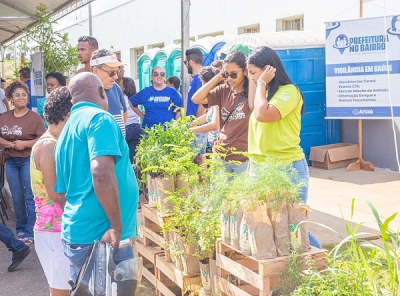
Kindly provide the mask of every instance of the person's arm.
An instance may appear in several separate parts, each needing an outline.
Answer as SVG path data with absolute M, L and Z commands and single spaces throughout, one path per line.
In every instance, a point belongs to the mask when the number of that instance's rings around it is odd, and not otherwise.
M 191 127 L 195 127 L 199 125 L 205 124 L 207 121 L 207 114 L 203 114 L 205 115 L 201 115 L 201 116 L 196 118 L 192 121 L 190 125 Z
M 122 228 L 122 224 L 120 212 L 118 193 L 118 185 L 115 174 L 115 160 L 114 156 L 99 156 L 101 157 L 96 157 L 91 160 L 91 171 L 93 182 L 94 191 L 101 205 L 105 212 L 110 223 L 110 227 L 102 237 L 102 241 L 109 242 L 116 251 L 119 245 Z
M 10 110 L 9 103 L 8 105 L 8 100 L 5 98 L 2 100 L 8 112 Z
M 128 115 L 128 113 L 126 110 L 123 114 L 123 119 L 125 124 L 126 124 Z
M 192 128 L 191 127 L 192 132 L 197 133 L 202 133 L 218 130 L 220 126 L 219 113 L 219 106 L 213 106 L 213 113 L 211 122 L 203 125 Z
M 257 81 L 257 85 L 255 94 L 254 105 L 254 116 L 257 121 L 266 123 L 269 122 L 273 122 L 281 119 L 281 115 L 277 108 L 269 103 L 266 97 L 266 88 L 270 81 L 275 77 L 275 73 L 276 69 L 268 65 Z
M 13 142 L 15 145 L 14 149 L 19 150 L 24 150 L 25 148 L 29 148 L 33 147 L 33 145 L 37 142 L 40 137 L 39 135 L 36 139 L 30 140 L 17 140 Z
M 172 108 L 182 108 L 183 105 L 182 98 L 178 91 L 177 91 L 173 88 L 171 88 L 172 92 L 171 98 L 174 106 L 169 106 Z M 182 114 L 180 110 L 182 109 L 177 109 L 179 110 L 175 111 L 175 120 L 176 120 L 181 117 Z
M 204 85 L 198 90 L 196 92 L 193 96 L 192 98 L 192 102 L 196 104 L 208 104 L 208 100 L 207 97 L 211 90 L 215 88 L 220 82 L 224 80 L 224 79 L 221 73 L 217 75 Z
M 132 106 L 133 111 L 142 119 L 144 118 L 144 113 L 137 107 Z
M 175 111 L 175 120 L 176 120 L 181 117 L 182 113 L 181 115 L 181 111 L 177 111 L 176 113 Z
M 0 137 L 0 148 L 4 148 L 13 149 L 15 148 L 15 146 L 14 142 L 9 141 L 4 139 Z
M 35 148 L 34 155 L 35 164 L 37 169 L 42 172 L 44 184 L 49 198 L 54 202 L 59 202 L 59 195 L 54 191 L 54 187 L 56 182 L 56 174 L 55 161 L 53 153 L 55 144 L 55 142 L 49 140 L 45 141 Z
M 58 199 L 59 197 L 58 203 L 59 201 L 60 206 L 64 212 L 64 210 L 66 202 L 65 194 L 58 194 Z

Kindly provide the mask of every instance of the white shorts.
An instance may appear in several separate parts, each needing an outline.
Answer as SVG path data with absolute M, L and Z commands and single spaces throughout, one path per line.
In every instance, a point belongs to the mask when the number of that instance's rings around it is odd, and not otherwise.
M 34 231 L 34 241 L 35 249 L 43 269 L 49 285 L 51 288 L 63 290 L 70 290 L 71 288 L 68 282 L 70 278 L 70 262 L 68 258 L 64 255 L 60 232 L 38 232 Z

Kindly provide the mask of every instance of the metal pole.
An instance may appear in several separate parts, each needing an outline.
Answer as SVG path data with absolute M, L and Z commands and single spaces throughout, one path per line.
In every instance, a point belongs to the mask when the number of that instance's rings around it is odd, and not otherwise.
M 181 89 L 184 108 L 186 109 L 187 105 L 188 94 L 189 86 L 189 75 L 186 67 L 184 64 L 185 56 L 185 52 L 189 47 L 190 42 L 189 23 L 190 0 L 181 0 L 181 40 L 182 62 L 181 66 L 182 72 L 182 87 Z
M 14 56 L 14 66 L 16 72 L 17 69 L 17 62 L 16 58 L 17 60 L 16 53 L 16 41 L 14 38 L 14 54 L 13 52 Z
M 3 45 L 1 43 L 0 48 L 1 55 L 0 56 L 2 64 L 2 70 L 1 74 L 2 73 L 1 77 L 4 79 L 5 75 L 5 61 L 4 63 L 5 55 L 5 49 Z
M 88 4 L 89 21 L 89 36 L 92 36 L 92 12 L 91 3 Z

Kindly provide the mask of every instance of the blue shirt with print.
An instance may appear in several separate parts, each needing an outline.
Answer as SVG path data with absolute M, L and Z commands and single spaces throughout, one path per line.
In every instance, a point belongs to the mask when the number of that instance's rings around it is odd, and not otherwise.
M 143 128 L 147 127 L 150 128 L 156 124 L 162 124 L 175 118 L 175 114 L 174 109 L 177 107 L 182 107 L 182 100 L 180 94 L 173 88 L 167 86 L 162 90 L 157 90 L 151 86 L 145 88 L 130 98 L 129 100 L 135 108 L 139 105 L 143 105 L 145 109 L 145 113 L 142 125 Z M 171 106 L 172 103 L 175 106 Z
M 194 76 L 192 82 L 191 82 L 188 94 L 188 100 L 187 105 L 186 116 L 188 116 L 192 115 L 196 116 L 198 108 L 198 104 L 196 104 L 192 102 L 192 98 L 196 91 L 202 87 L 202 83 L 198 73 L 197 75 Z
M 115 174 L 118 186 L 118 195 L 123 229 L 122 230 L 121 240 L 136 236 L 136 216 L 138 201 L 138 188 L 136 178 L 129 160 L 129 149 L 120 129 L 114 118 L 108 113 L 95 104 L 88 102 L 79 102 L 72 107 L 70 117 L 58 139 L 55 149 L 56 173 L 56 182 L 54 190 L 59 193 L 65 193 L 66 203 L 62 219 L 62 238 L 72 244 L 90 244 L 95 240 L 100 240 L 102 236 L 109 228 L 110 224 L 105 212 L 98 199 L 94 190 L 90 163 L 94 158 L 104 156 L 113 156 L 115 160 Z

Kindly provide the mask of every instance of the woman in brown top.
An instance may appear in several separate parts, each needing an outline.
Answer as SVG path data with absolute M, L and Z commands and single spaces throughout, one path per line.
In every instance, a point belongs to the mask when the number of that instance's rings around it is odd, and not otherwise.
M 14 106 L 14 110 L 7 111 L 0 116 L 0 147 L 4 149 L 7 159 L 6 172 L 12 196 L 16 219 L 16 231 L 19 239 L 24 241 L 27 244 L 32 244 L 34 236 L 33 229 L 35 222 L 36 216 L 30 177 L 30 156 L 32 147 L 41 135 L 46 131 L 41 117 L 36 113 L 27 108 L 29 97 L 28 87 L 22 82 L 17 81 L 10 84 L 6 90 L 6 97 L 9 98 Z
M 246 64 L 246 58 L 245 54 L 239 51 L 234 51 L 224 59 L 222 71 L 198 90 L 191 99 L 195 104 L 208 104 L 209 107 L 215 106 L 219 106 L 220 114 L 220 133 L 218 139 L 214 142 L 213 151 L 219 153 L 224 153 L 228 152 L 224 162 L 226 171 L 232 173 L 240 173 L 245 171 L 247 167 L 247 159 L 244 155 L 231 153 L 232 151 L 239 152 L 247 152 L 248 144 L 248 125 L 251 112 L 248 103 L 248 83 Z M 226 79 L 228 83 L 218 86 L 217 85 Z M 223 151 L 217 147 L 222 145 Z

